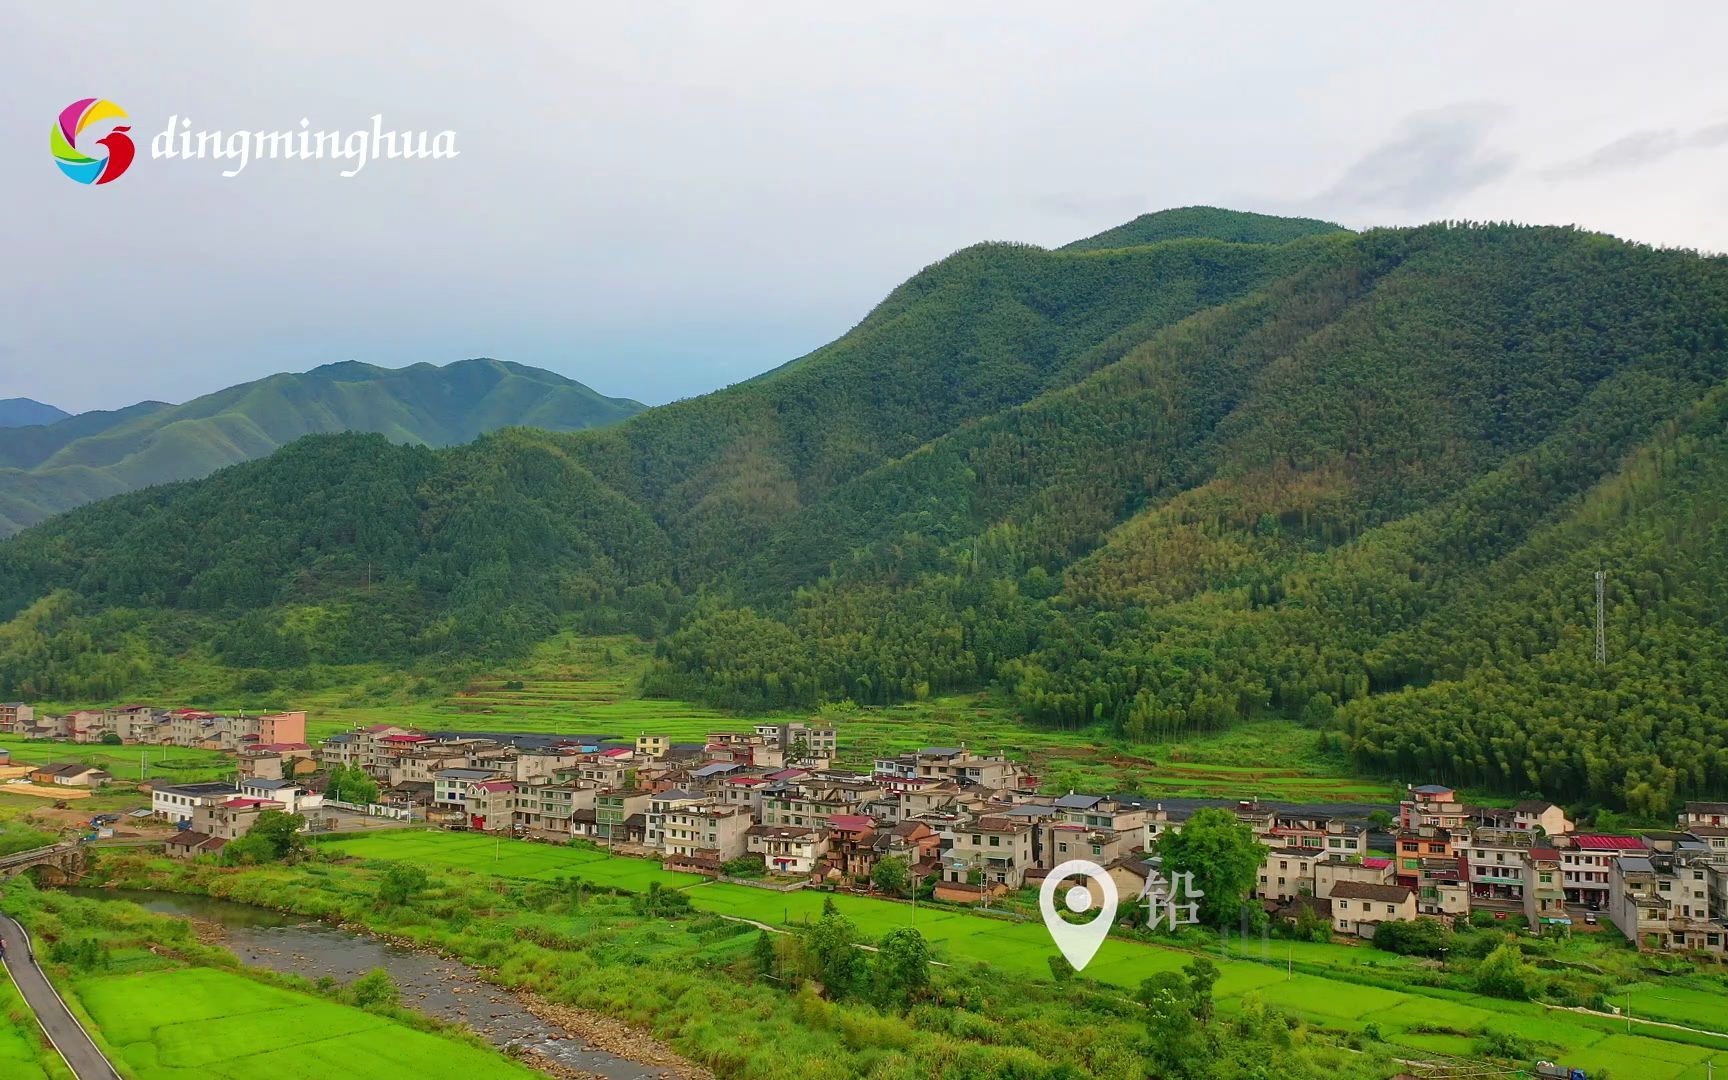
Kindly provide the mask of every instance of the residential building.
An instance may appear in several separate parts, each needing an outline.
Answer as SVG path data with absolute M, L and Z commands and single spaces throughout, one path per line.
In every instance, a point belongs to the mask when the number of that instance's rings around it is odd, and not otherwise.
M 827 833 L 811 827 L 755 825 L 747 829 L 747 852 L 763 855 L 765 867 L 772 873 L 788 875 L 807 875 L 813 873 L 828 849 Z
M 1521 830 L 1538 832 L 1550 838 L 1562 836 L 1573 831 L 1573 824 L 1560 807 L 1544 800 L 1529 800 L 1518 803 L 1513 809 L 1513 826 Z
M 239 789 L 242 796 L 279 802 L 286 812 L 300 814 L 310 819 L 320 815 L 324 796 L 288 780 L 250 778 L 240 780 Z
M 661 822 L 663 850 L 670 856 L 709 859 L 717 865 L 744 857 L 749 852 L 748 833 L 753 824 L 749 813 L 741 808 L 706 802 L 682 805 L 667 812 Z
M 28 774 L 28 779 L 35 784 L 85 788 L 103 786 L 112 781 L 113 777 L 110 773 L 90 765 L 81 763 L 57 763 L 37 767 Z
M 35 710 L 30 704 L 19 702 L 0 703 L 0 734 L 15 735 L 25 735 L 35 725 Z
M 504 775 L 496 770 L 485 769 L 450 768 L 438 771 L 434 776 L 434 791 L 432 808 L 438 811 L 462 813 L 465 817 L 469 791 L 474 784 L 507 779 Z
M 1412 890 L 1402 885 L 1379 885 L 1349 881 L 1336 883 L 1328 898 L 1331 902 L 1334 928 L 1339 933 L 1371 939 L 1377 927 L 1383 922 L 1414 919 L 1417 914 L 1416 896 Z
M 709 795 L 680 788 L 653 793 L 649 799 L 645 820 L 644 845 L 657 849 L 665 849 L 664 829 L 666 816 L 671 812 L 704 803 L 709 799 Z
M 1445 785 L 1430 784 L 1408 788 L 1400 807 L 1398 826 L 1405 830 L 1417 830 L 1425 827 L 1448 830 L 1458 829 L 1467 826 L 1471 822 L 1470 809 L 1457 799 L 1455 790 Z
M 1563 840 L 1565 846 L 1560 848 L 1562 880 L 1567 902 L 1594 912 L 1608 909 L 1610 882 L 1613 863 L 1625 855 L 1647 855 L 1649 850 L 1644 842 L 1637 837 L 1594 834 L 1573 834 Z
M 636 788 L 623 788 L 615 790 L 603 790 L 596 795 L 595 806 L 596 817 L 594 835 L 598 838 L 616 843 L 640 843 L 644 841 L 646 829 L 646 814 L 652 797 L 650 792 Z
M 517 804 L 517 786 L 514 781 L 499 779 L 477 781 L 466 787 L 462 808 L 470 828 L 485 831 L 508 831 L 514 827 Z
M 233 784 L 217 782 L 177 785 L 153 785 L 151 793 L 153 814 L 170 822 L 190 822 L 198 808 L 229 800 L 238 796 L 238 790 Z
M 249 831 L 265 810 L 282 811 L 283 805 L 274 801 L 236 796 L 220 802 L 205 803 L 196 807 L 191 818 L 192 830 L 227 841 L 238 839 Z
M 1033 824 L 1005 816 L 982 817 L 956 831 L 953 845 L 944 860 L 947 881 L 966 884 L 973 872 L 980 872 L 985 883 L 1002 885 L 1012 890 L 1020 888 L 1024 883 L 1026 872 L 1036 866 L 1033 856 Z
M 1302 847 L 1269 847 L 1259 873 L 1255 896 L 1260 899 L 1282 903 L 1304 895 L 1317 895 L 1316 866 L 1328 858 L 1322 849 Z

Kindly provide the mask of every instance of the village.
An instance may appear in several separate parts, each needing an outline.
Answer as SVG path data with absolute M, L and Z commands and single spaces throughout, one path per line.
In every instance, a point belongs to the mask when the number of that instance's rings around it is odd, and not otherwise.
M 233 780 L 141 784 L 150 806 L 132 812 L 165 830 L 168 853 L 182 857 L 217 854 L 270 810 L 302 815 L 309 831 L 416 824 L 550 842 L 590 842 L 616 854 L 659 860 L 666 869 L 787 889 L 816 886 L 874 890 L 882 862 L 892 860 L 905 885 L 943 903 L 987 905 L 1039 884 L 1059 863 L 1081 858 L 1104 868 L 1123 895 L 1142 895 L 1157 876 L 1159 836 L 1180 829 L 1198 802 L 1081 792 L 1041 793 L 1039 777 L 1024 763 L 954 745 L 876 758 L 867 773 L 836 768 L 839 743 L 835 728 L 797 721 L 710 732 L 700 744 L 645 733 L 630 742 L 606 737 L 440 732 L 377 724 L 308 744 L 303 711 L 249 717 L 135 705 L 46 717 L 23 703 L 0 704 L 0 734 L 78 744 L 191 746 L 233 755 Z M 1641 949 L 1728 952 L 1728 803 L 1688 803 L 1673 830 L 1621 836 L 1577 830 L 1560 806 L 1535 800 L 1504 808 L 1468 805 L 1450 787 L 1410 786 L 1397 808 L 1327 813 L 1248 800 L 1223 803 L 1267 848 L 1253 895 L 1273 918 L 1321 921 L 1340 937 L 1370 939 L 1382 922 L 1405 920 L 1521 919 L 1525 925 L 1590 931 L 1609 921 Z M 88 764 L 50 762 L 10 768 L 36 786 L 100 789 L 114 777 Z

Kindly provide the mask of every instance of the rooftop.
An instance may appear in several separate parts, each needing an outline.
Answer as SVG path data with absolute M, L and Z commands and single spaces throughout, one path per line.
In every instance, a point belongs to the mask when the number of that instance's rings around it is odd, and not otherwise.
M 1373 884 L 1364 882 L 1344 881 L 1335 884 L 1330 895 L 1330 899 L 1357 899 L 1389 903 L 1402 903 L 1412 896 L 1411 890 L 1403 886 Z
M 1573 836 L 1572 841 L 1581 850 L 1619 850 L 1623 851 L 1644 850 L 1647 846 L 1641 838 L 1630 836 L 1618 836 L 1595 834 L 1583 834 Z

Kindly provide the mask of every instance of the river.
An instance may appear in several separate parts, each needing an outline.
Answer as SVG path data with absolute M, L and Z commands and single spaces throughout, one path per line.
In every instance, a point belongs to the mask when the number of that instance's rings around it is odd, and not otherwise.
M 152 912 L 192 919 L 221 928 L 221 943 L 246 964 L 315 980 L 326 975 L 345 983 L 377 967 L 387 970 L 400 988 L 402 1004 L 429 1015 L 464 1025 L 501 1048 L 526 1047 L 572 1070 L 618 1080 L 654 1080 L 676 1076 L 672 1072 L 597 1049 L 553 1023 L 526 1011 L 512 994 L 486 981 L 478 970 L 456 961 L 415 951 L 326 924 L 249 905 L 204 896 L 142 890 L 67 888 L 66 893 L 97 899 L 130 901 Z

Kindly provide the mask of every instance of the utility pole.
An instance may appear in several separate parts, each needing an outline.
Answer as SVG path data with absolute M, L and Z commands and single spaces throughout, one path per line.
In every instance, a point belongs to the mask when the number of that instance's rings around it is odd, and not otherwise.
M 1604 664 L 1606 659 L 1605 638 L 1605 601 L 1606 571 L 1599 570 L 1595 574 L 1596 601 L 1595 642 L 1595 659 L 1598 664 Z

